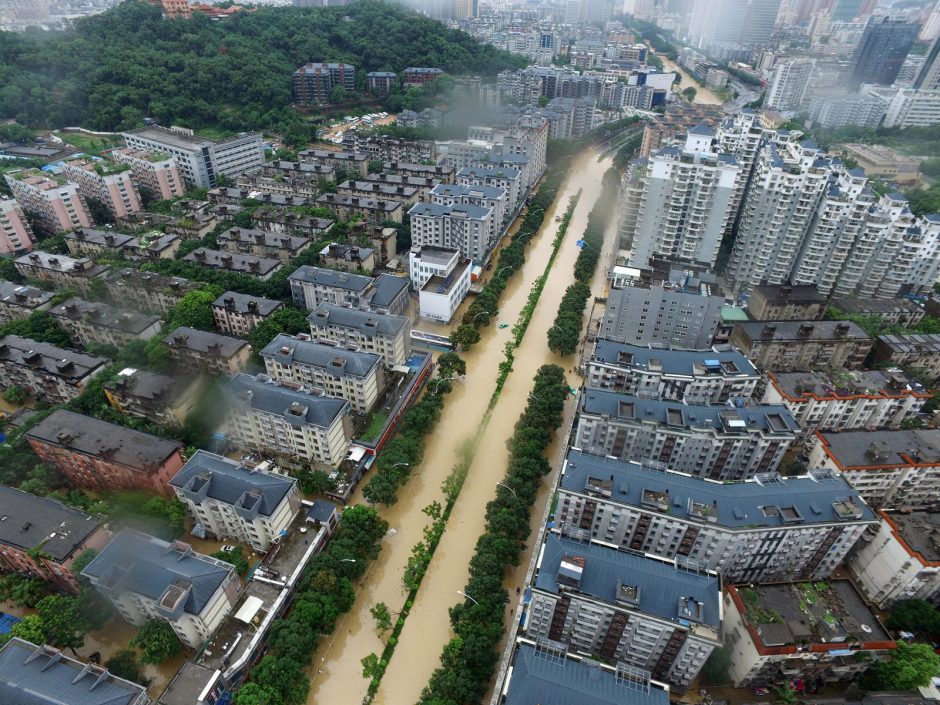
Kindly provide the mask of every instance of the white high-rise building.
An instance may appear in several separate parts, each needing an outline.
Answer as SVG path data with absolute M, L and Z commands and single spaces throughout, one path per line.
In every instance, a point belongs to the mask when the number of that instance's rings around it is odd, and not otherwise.
M 813 66 L 813 62 L 796 60 L 782 62 L 776 66 L 765 103 L 768 108 L 780 111 L 797 111 L 803 103 Z

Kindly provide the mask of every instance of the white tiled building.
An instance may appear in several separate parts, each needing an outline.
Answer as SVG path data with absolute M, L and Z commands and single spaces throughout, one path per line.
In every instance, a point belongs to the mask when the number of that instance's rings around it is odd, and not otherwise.
M 419 313 L 421 317 L 448 323 L 453 317 L 455 312 L 468 293 L 471 282 L 471 263 L 456 250 L 428 246 L 414 245 L 409 254 L 409 271 L 413 287 L 419 291 Z

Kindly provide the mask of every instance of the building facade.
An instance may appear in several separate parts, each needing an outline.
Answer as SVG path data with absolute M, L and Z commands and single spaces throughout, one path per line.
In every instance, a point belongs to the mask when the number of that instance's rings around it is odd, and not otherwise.
M 106 165 L 102 162 L 96 162 L 89 160 L 74 160 L 65 163 L 64 172 L 68 180 L 78 185 L 79 190 L 86 199 L 94 199 L 103 204 L 114 218 L 122 218 L 142 210 L 142 201 L 132 178 L 132 173 L 128 165 Z
M 280 301 L 227 291 L 212 303 L 213 318 L 217 329 L 224 335 L 239 337 L 246 337 L 260 323 L 266 320 L 282 307 L 284 303 Z
M 457 203 L 447 206 L 431 203 L 418 203 L 409 210 L 413 244 L 458 250 L 466 258 L 481 263 L 488 257 L 494 243 L 491 238 L 497 227 L 497 219 L 492 209 L 470 204 Z
M 257 257 L 278 259 L 281 263 L 286 265 L 293 259 L 298 256 L 312 244 L 312 240 L 306 237 L 287 235 L 280 235 L 265 231 L 235 227 L 225 231 L 217 236 L 218 247 L 222 250 L 236 254 L 253 255 Z
M 198 372 L 217 375 L 228 375 L 237 373 L 247 365 L 251 352 L 249 344 L 243 340 L 187 327 L 181 326 L 161 341 L 168 350 L 171 358 L 180 366 Z
M 0 324 L 29 317 L 33 312 L 47 310 L 50 306 L 55 294 L 29 285 L 21 285 L 6 281 L 0 281 Z
M 76 185 L 37 170 L 6 172 L 4 177 L 12 195 L 25 213 L 35 218 L 39 226 L 49 234 L 93 225 L 93 221 L 85 199 Z
M 88 257 L 74 258 L 64 255 L 58 255 L 39 250 L 35 250 L 14 260 L 14 264 L 18 272 L 25 278 L 48 282 L 61 289 L 73 288 L 82 295 L 88 295 L 91 279 L 104 279 L 111 267 L 105 265 L 97 265 Z
M 328 303 L 321 303 L 308 317 L 311 329 L 311 336 L 317 341 L 340 347 L 352 346 L 353 348 L 381 355 L 389 368 L 405 364 L 410 354 L 410 327 L 408 319 L 402 316 L 382 315 L 347 308 Z
M 35 238 L 31 227 L 22 208 L 15 199 L 0 199 L 0 255 L 18 255 L 32 250 Z
M 106 368 L 110 363 L 109 359 L 79 353 L 49 344 L 13 335 L 0 337 L 0 382 L 6 388 L 18 387 L 27 391 L 32 398 L 56 404 L 68 402 L 81 394 L 89 380 Z
M 104 303 L 88 301 L 74 296 L 50 310 L 50 314 L 66 332 L 73 343 L 82 347 L 94 342 L 119 348 L 134 340 L 148 340 L 161 332 L 162 322 L 158 316 L 120 309 Z
M 872 345 L 872 339 L 857 324 L 847 321 L 750 321 L 736 323 L 731 336 L 731 344 L 742 351 L 758 368 L 784 372 L 845 368 L 850 369 L 860 369 Z
M 894 366 L 917 369 L 923 376 L 930 380 L 940 379 L 940 335 L 934 334 L 903 334 L 901 335 L 883 335 L 878 337 L 875 342 L 874 358 L 877 363 L 888 363 Z
M 122 414 L 146 419 L 162 426 L 181 427 L 191 411 L 198 402 L 203 385 L 202 380 L 177 373 L 171 376 L 133 368 L 125 368 L 118 373 L 115 378 L 105 383 L 104 394 L 110 405 Z
M 792 286 L 788 283 L 778 285 L 755 286 L 749 298 L 747 309 L 748 314 L 753 320 L 762 321 L 807 320 L 820 320 L 825 316 L 827 305 L 827 298 L 819 292 L 814 284 Z
M 167 200 L 185 195 L 185 187 L 176 158 L 168 155 L 155 152 L 149 152 L 126 147 L 113 150 L 110 154 L 116 162 L 130 166 L 139 188 L 147 190 L 158 200 Z
M 310 63 L 301 67 L 294 72 L 292 77 L 293 99 L 295 103 L 306 105 L 315 104 L 329 104 L 333 102 L 332 94 L 335 89 L 340 88 L 351 93 L 356 91 L 356 69 L 353 65 L 338 63 Z

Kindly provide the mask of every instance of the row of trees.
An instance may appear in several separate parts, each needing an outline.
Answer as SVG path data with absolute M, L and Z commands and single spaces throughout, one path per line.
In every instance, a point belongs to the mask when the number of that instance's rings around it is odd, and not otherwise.
M 605 173 L 602 192 L 590 213 L 583 237 L 583 244 L 574 267 L 574 274 L 576 282 L 569 286 L 562 299 L 553 326 L 547 331 L 548 345 L 551 350 L 562 355 L 572 354 L 576 350 L 582 327 L 582 320 L 587 301 L 591 294 L 590 284 L 602 250 L 605 232 L 616 205 L 619 183 L 617 172 L 612 168 Z
M 370 503 L 391 505 L 398 501 L 397 491 L 409 480 L 412 470 L 422 461 L 426 436 L 434 430 L 444 407 L 444 396 L 452 390 L 451 378 L 466 374 L 466 364 L 456 353 L 445 353 L 438 358 L 438 376 L 431 380 L 422 398 L 405 412 L 395 437 L 388 442 L 375 460 L 373 473 L 362 494 Z
M 303 670 L 309 663 L 321 636 L 333 631 L 339 616 L 350 609 L 355 599 L 352 581 L 363 576 L 369 561 L 376 558 L 381 548 L 380 543 L 389 525 L 371 508 L 357 506 L 346 509 L 326 549 L 311 560 L 299 580 L 291 611 L 272 625 L 268 642 L 268 652 L 252 670 L 248 682 L 237 691 L 236 705 L 300 705 L 306 701 L 310 683 Z
M 496 498 L 487 505 L 485 517 L 486 529 L 478 541 L 470 565 L 470 577 L 462 593 L 474 599 L 451 607 L 450 616 L 455 635 L 443 649 L 440 668 L 436 669 L 419 702 L 423 705 L 437 705 L 479 702 L 486 693 L 498 659 L 497 648 L 504 634 L 505 607 L 509 598 L 503 584 L 506 571 L 519 563 L 520 556 L 530 532 L 529 515 L 543 476 L 550 472 L 551 466 L 544 454 L 562 420 L 564 404 L 568 389 L 563 369 L 555 365 L 545 365 L 536 372 L 533 390 L 526 408 L 516 425 L 510 444 L 510 459 L 507 474 L 499 485 Z

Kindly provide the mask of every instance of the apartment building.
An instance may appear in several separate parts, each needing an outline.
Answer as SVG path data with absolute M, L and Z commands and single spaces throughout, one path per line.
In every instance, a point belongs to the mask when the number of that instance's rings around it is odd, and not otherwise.
M 199 401 L 203 387 L 202 379 L 180 374 L 166 375 L 133 368 L 124 368 L 114 378 L 105 383 L 104 394 L 109 404 L 121 414 L 145 419 L 162 426 L 177 427 L 182 426 L 189 414 Z
M 281 160 L 274 160 L 265 163 L 260 167 L 244 173 L 237 178 L 236 184 L 240 189 L 263 194 L 280 195 L 286 197 L 300 197 L 312 200 L 322 191 L 322 184 L 335 182 L 335 169 L 331 166 Z
M 749 399 L 753 397 L 761 376 L 747 358 L 737 350 L 685 350 L 659 349 L 602 339 L 597 340 L 591 359 L 587 364 L 588 387 L 628 394 L 642 398 L 680 401 L 689 404 L 725 404 L 731 399 Z
M 292 78 L 292 88 L 293 102 L 302 105 L 309 105 L 316 104 L 327 105 L 332 103 L 332 94 L 335 89 L 341 88 L 352 93 L 356 91 L 356 69 L 352 65 L 340 63 L 309 63 L 294 71 Z
M 313 241 L 309 238 L 289 235 L 281 235 L 254 229 L 245 229 L 236 227 L 224 231 L 217 236 L 218 246 L 221 250 L 234 254 L 255 256 L 260 258 L 277 259 L 283 264 L 287 264 L 299 255 L 311 245 Z
M 0 255 L 18 255 L 32 250 L 35 240 L 35 236 L 23 210 L 19 203 L 13 199 L 0 198 Z
M 456 184 L 466 188 L 487 186 L 491 188 L 500 189 L 506 193 L 501 223 L 508 225 L 528 191 L 527 182 L 520 170 L 515 168 L 489 164 L 467 166 L 459 170 L 456 175 Z
M 420 67 L 408 67 L 402 73 L 402 83 L 404 88 L 419 86 L 435 80 L 444 74 L 443 70 L 438 68 Z
M 712 651 L 720 646 L 721 613 L 719 580 L 715 574 L 693 572 L 679 569 L 672 563 L 649 557 L 618 551 L 599 543 L 574 541 L 550 531 L 540 551 L 525 626 L 525 635 L 532 640 L 547 639 L 569 645 L 569 649 L 630 665 L 650 672 L 653 679 L 684 688 L 694 679 Z
M 133 180 L 130 166 L 125 164 L 109 164 L 103 161 L 95 161 L 88 159 L 77 159 L 64 163 L 64 172 L 69 181 L 75 183 L 83 196 L 87 199 L 94 199 L 103 204 L 114 218 L 123 218 L 131 214 L 143 210 L 141 199 Z
M 240 337 L 245 337 L 260 323 L 267 319 L 284 305 L 281 301 L 242 294 L 232 291 L 227 291 L 213 302 L 212 307 L 213 318 L 217 330 L 225 335 Z
M 135 269 L 126 268 L 111 271 L 105 279 L 105 283 L 110 299 L 139 310 L 146 311 L 162 315 L 168 313 L 186 294 L 200 289 L 202 284 L 179 277 L 166 276 L 155 272 L 148 272 Z
M 814 284 L 799 285 L 779 284 L 758 286 L 754 287 L 747 303 L 748 314 L 753 320 L 764 321 L 820 320 L 825 316 L 827 308 L 827 297 L 819 292 Z
M 798 111 L 803 105 L 810 77 L 813 71 L 814 65 L 812 61 L 799 60 L 801 61 L 785 61 L 778 63 L 774 70 L 766 102 L 767 108 L 779 111 Z
M 832 683 L 853 681 L 874 662 L 889 658 L 896 645 L 850 580 L 829 580 L 820 582 L 783 583 L 753 587 L 745 585 L 727 585 L 723 600 L 723 632 L 725 643 L 731 651 L 730 678 L 735 687 L 767 686 L 784 680 L 799 679 L 805 682 Z
M 193 535 L 210 535 L 220 540 L 232 539 L 250 545 L 256 552 L 267 552 L 288 529 L 301 509 L 301 496 L 296 479 L 280 473 L 264 464 L 250 467 L 220 455 L 198 450 L 170 482 L 177 498 L 186 506 L 193 525 Z
M 311 149 L 299 152 L 297 156 L 301 164 L 313 164 L 332 167 L 337 172 L 341 171 L 348 175 L 355 175 L 359 178 L 365 178 L 368 174 L 369 158 L 367 154 L 338 151 L 336 152 L 324 150 Z
M 507 214 L 510 210 L 510 205 L 507 200 L 507 192 L 501 188 L 487 185 L 463 186 L 459 184 L 439 184 L 430 190 L 430 202 L 436 205 L 448 207 L 461 204 L 477 206 L 492 211 L 492 217 L 489 221 L 490 230 L 487 235 L 490 243 L 494 243 L 499 240 L 505 230 Z
M 782 404 L 788 408 L 799 425 L 799 439 L 803 441 L 811 439 L 817 431 L 837 431 L 859 429 L 898 428 L 906 421 L 915 419 L 931 395 L 921 384 L 913 380 L 898 368 L 883 370 L 840 370 L 781 373 L 767 372 L 768 382 L 761 403 Z
M 872 345 L 871 337 L 859 326 L 849 321 L 752 321 L 736 323 L 731 335 L 731 344 L 742 351 L 758 368 L 783 372 L 846 368 L 851 369 L 860 369 Z
M 355 351 L 314 341 L 306 333 L 293 336 L 279 334 L 260 353 L 267 374 L 274 379 L 289 381 L 308 389 L 319 390 L 329 396 L 347 400 L 355 411 L 363 414 L 370 412 L 385 391 L 387 381 L 383 357 L 375 353 Z
M 393 187 L 406 187 L 415 190 L 414 201 L 427 201 L 429 198 L 430 190 L 435 186 L 443 182 L 437 178 L 394 174 L 385 171 L 381 172 L 368 174 L 365 181 Z
M 47 310 L 50 306 L 55 294 L 32 286 L 17 284 L 0 279 L 0 324 L 20 319 L 24 319 L 37 311 Z
M 320 303 L 307 318 L 311 328 L 311 335 L 315 340 L 340 347 L 346 347 L 382 355 L 387 367 L 391 368 L 405 363 L 410 355 L 410 326 L 407 318 L 393 315 L 382 315 L 339 306 L 329 303 Z
M 239 372 L 247 365 L 251 352 L 250 344 L 243 340 L 187 327 L 181 325 L 162 341 L 169 351 L 170 357 L 180 366 L 198 372 L 217 375 L 230 375 Z
M 367 90 L 369 94 L 378 97 L 385 97 L 390 94 L 397 81 L 397 76 L 394 72 L 378 71 L 373 71 L 366 74 Z
M 305 265 L 297 269 L 289 278 L 294 302 L 298 307 L 313 310 L 323 303 L 398 315 L 404 312 L 408 305 L 408 280 L 402 277 L 383 274 L 375 278 L 369 276 Z
M 360 272 L 371 276 L 376 266 L 375 250 L 369 247 L 361 247 L 357 245 L 347 245 L 332 242 L 320 251 L 320 262 L 327 268 L 340 271 L 351 272 Z
M 4 174 L 4 178 L 14 198 L 26 214 L 34 218 L 36 224 L 49 234 L 93 225 L 93 221 L 84 198 L 77 185 L 68 182 L 64 179 L 38 170 L 14 170 Z
M 409 269 L 412 285 L 419 293 L 419 315 L 423 318 L 449 323 L 470 289 L 472 263 L 466 259 L 456 250 L 428 246 L 414 245 L 409 253 Z
M 85 705 L 97 705 L 101 703 L 113 703 L 121 705 L 152 705 L 153 702 L 144 686 L 119 678 L 100 665 L 82 662 L 48 645 L 37 645 L 17 637 L 11 637 L 0 649 L 0 671 L 3 675 L 3 682 L 0 686 L 0 698 L 11 703 L 32 703 L 36 705 L 54 705 L 63 702 Z
M 104 303 L 88 301 L 77 297 L 72 297 L 61 304 L 50 309 L 50 313 L 69 336 L 73 344 L 84 347 L 90 343 L 112 345 L 119 348 L 134 340 L 148 340 L 161 332 L 162 322 L 158 315 L 120 309 Z
M 59 409 L 28 430 L 26 437 L 39 459 L 57 467 L 72 483 L 81 488 L 95 490 L 143 490 L 165 495 L 169 493 L 168 482 L 184 463 L 181 444 L 63 409 Z
M 122 253 L 127 246 L 137 240 L 134 236 L 118 232 L 88 228 L 80 228 L 66 234 L 65 239 L 69 254 L 77 257 L 84 256 L 94 256 L 106 253 L 111 254 Z
M 865 430 L 834 432 L 817 431 L 809 456 L 810 467 L 829 469 L 841 473 L 870 505 L 882 509 L 923 509 L 937 506 L 940 495 L 940 430 L 901 429 L 871 431 Z
M 106 265 L 97 265 L 87 257 L 73 258 L 66 255 L 58 255 L 39 250 L 35 250 L 14 260 L 14 266 L 23 277 L 34 280 L 49 282 L 59 289 L 71 288 L 83 295 L 88 295 L 91 280 L 104 278 L 111 268 Z
M 5 572 L 35 576 L 50 584 L 55 589 L 76 594 L 79 590 L 79 585 L 71 570 L 74 560 L 86 550 L 99 550 L 107 544 L 110 534 L 95 517 L 48 498 L 36 496 L 14 488 L 0 486 L 0 513 L 5 518 L 0 524 L 0 564 Z M 37 556 L 34 549 L 41 545 L 42 551 Z
M 763 583 L 795 578 L 815 580 L 831 576 L 865 532 L 875 526 L 878 518 L 843 477 L 826 472 L 784 477 L 769 472 L 742 482 L 727 482 L 699 478 L 637 462 L 590 455 L 572 447 L 568 452 L 559 483 L 555 525 L 564 536 L 600 541 L 618 548 L 674 560 L 690 569 L 718 571 L 725 581 Z
M 491 238 L 497 227 L 498 220 L 492 209 L 470 204 L 457 204 L 446 206 L 430 203 L 418 203 L 409 210 L 413 244 L 458 250 L 465 258 L 480 262 L 485 261 L 495 243 Z
M 367 222 L 379 225 L 388 221 L 396 223 L 402 223 L 404 210 L 403 203 L 399 201 L 379 199 L 330 193 L 324 193 L 316 199 L 316 206 L 328 208 L 342 220 L 347 220 L 355 216 L 359 216 Z
M 456 171 L 453 166 L 446 164 L 426 165 L 421 163 L 397 161 L 392 160 L 383 163 L 383 172 L 386 173 L 396 174 L 405 177 L 416 177 L 432 179 L 436 179 L 443 183 L 454 183 Z
M 831 298 L 830 307 L 839 310 L 840 315 L 877 316 L 886 324 L 911 328 L 922 320 L 930 303 L 925 302 L 925 305 L 920 305 L 908 299 L 870 299 L 848 298 Z
M 7 335 L 0 338 L 0 383 L 6 388 L 16 387 L 27 390 L 32 398 L 55 404 L 68 402 L 81 394 L 89 380 L 108 366 L 110 362 L 107 358 L 91 356 L 15 335 Z
M 148 191 L 155 199 L 164 200 L 185 196 L 185 187 L 177 159 L 166 154 L 139 150 L 128 147 L 113 149 L 110 154 L 116 162 L 130 166 L 131 170 L 139 188 Z
M 393 184 L 372 180 L 348 180 L 337 185 L 337 193 L 341 195 L 375 200 L 394 201 L 402 203 L 412 203 L 418 200 L 419 194 L 418 189 L 404 184 Z
M 201 247 L 182 257 L 183 261 L 194 262 L 205 267 L 251 276 L 264 281 L 268 280 L 274 273 L 282 267 L 281 261 L 277 259 L 261 257 L 249 254 L 238 254 L 222 250 L 217 250 Z
M 210 188 L 216 186 L 216 179 L 219 174 L 235 178 L 241 173 L 264 163 L 264 147 L 261 133 L 244 133 L 218 140 L 213 140 L 198 136 L 191 130 L 177 127 L 167 128 L 156 126 L 150 126 L 122 133 L 129 148 L 168 155 L 176 158 L 180 172 L 185 182 L 192 187 Z
M 297 213 L 285 212 L 281 209 L 265 207 L 261 206 L 251 214 L 251 219 L 254 226 L 260 230 L 282 236 L 299 236 L 318 239 L 330 231 L 335 224 L 334 220 L 304 216 Z
M 352 439 L 351 406 L 347 400 L 307 391 L 285 380 L 276 380 L 263 376 L 254 377 L 238 373 L 225 387 L 231 402 L 227 426 L 231 439 L 239 446 L 275 455 L 283 459 L 285 463 L 295 465 L 299 462 L 313 463 L 320 467 L 337 467 L 346 457 Z
M 874 358 L 876 363 L 887 363 L 891 365 L 911 369 L 916 369 L 927 381 L 934 381 L 940 378 L 940 334 L 903 334 L 901 335 L 879 335 L 875 342 Z
M 190 649 L 198 649 L 221 624 L 234 607 L 241 591 L 240 581 L 233 565 L 193 551 L 190 545 L 179 541 L 168 542 L 140 532 L 126 529 L 119 532 L 108 545 L 82 572 L 94 589 L 109 600 L 127 623 L 140 627 L 153 618 L 166 621 L 183 644 Z
M 784 406 L 755 405 L 751 406 L 692 406 L 679 402 L 654 400 L 590 388 L 582 396 L 577 426 L 576 445 L 589 454 L 656 463 L 660 466 L 714 480 L 743 480 L 777 469 L 790 443 L 796 439 L 797 424 Z
M 233 187 L 218 187 L 208 190 L 207 197 L 210 203 L 227 206 L 240 207 L 243 201 L 248 200 L 258 201 L 262 204 L 283 208 L 308 207 L 312 204 L 312 199 L 291 194 L 271 193 L 258 193 L 245 188 Z

